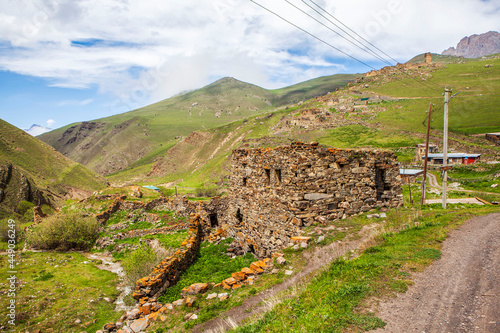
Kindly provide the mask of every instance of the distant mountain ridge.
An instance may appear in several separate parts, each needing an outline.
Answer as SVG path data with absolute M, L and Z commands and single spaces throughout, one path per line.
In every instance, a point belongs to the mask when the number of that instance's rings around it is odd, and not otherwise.
M 489 55 L 491 54 L 500 53 L 500 33 L 494 31 L 490 31 L 483 34 L 476 35 L 472 35 L 469 37 L 465 37 L 458 43 L 456 48 L 452 47 L 442 52 L 442 55 L 459 56 L 467 58 L 476 58 Z
M 192 132 L 209 130 L 242 119 L 250 119 L 268 111 L 328 93 L 346 85 L 360 75 L 354 74 L 338 74 L 318 78 L 280 89 L 269 90 L 231 78 L 223 78 L 203 88 L 170 98 L 142 108 L 102 119 L 69 125 L 39 136 L 39 139 L 47 143 L 67 157 L 102 175 L 108 175 L 122 170 L 133 165 L 148 163 L 165 154 L 180 139 L 187 136 Z
M 25 129 L 25 131 L 29 134 L 33 136 L 37 136 L 51 131 L 53 129 L 36 124 L 33 124 L 29 129 Z

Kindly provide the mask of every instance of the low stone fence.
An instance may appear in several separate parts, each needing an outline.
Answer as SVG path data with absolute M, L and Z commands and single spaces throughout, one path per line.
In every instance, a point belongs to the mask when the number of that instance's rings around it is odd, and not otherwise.
M 197 254 L 201 243 L 203 239 L 203 226 L 204 222 L 199 214 L 192 214 L 189 229 L 189 238 L 184 241 L 181 245 L 182 249 L 176 251 L 174 255 L 164 260 L 156 267 L 151 274 L 146 277 L 139 279 L 136 283 L 136 287 L 132 296 L 137 300 L 153 298 L 158 296 L 167 288 L 177 282 L 181 274 L 190 266 Z
M 109 220 L 112 214 L 118 211 L 143 209 L 144 211 L 148 211 L 159 208 L 163 208 L 167 210 L 175 211 L 179 217 L 188 217 L 192 214 L 198 211 L 200 204 L 201 203 L 189 201 L 186 197 L 162 198 L 154 199 L 147 203 L 144 203 L 140 201 L 125 201 L 126 196 L 124 195 L 115 198 L 109 207 L 105 211 L 95 215 L 96 220 L 103 225 Z

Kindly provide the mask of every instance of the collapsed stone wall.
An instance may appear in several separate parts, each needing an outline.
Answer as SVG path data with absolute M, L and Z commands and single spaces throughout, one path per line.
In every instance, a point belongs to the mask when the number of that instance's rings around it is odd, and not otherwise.
M 193 214 L 191 217 L 189 231 L 189 238 L 182 243 L 183 249 L 176 251 L 174 255 L 165 259 L 159 265 L 154 268 L 153 272 L 146 277 L 139 279 L 136 283 L 135 291 L 132 296 L 137 300 L 156 297 L 160 295 L 165 289 L 177 282 L 181 274 L 190 266 L 197 254 L 203 238 L 203 229 L 206 222 L 201 218 L 200 214 Z
M 95 217 L 98 222 L 104 225 L 110 218 L 113 213 L 124 210 L 134 210 L 143 209 L 144 211 L 159 210 L 166 210 L 175 211 L 178 216 L 184 217 L 188 217 L 192 214 L 198 212 L 200 204 L 201 203 L 189 201 L 186 197 L 180 197 L 166 198 L 164 197 L 152 200 L 148 203 L 144 203 L 140 201 L 126 201 L 126 194 L 115 198 L 108 208 L 104 211 L 96 215 Z
M 230 202 L 226 219 L 228 236 L 236 238 L 247 251 L 253 252 L 260 257 L 268 256 L 291 242 L 291 237 L 299 235 L 302 227 L 311 225 L 315 221 L 320 223 L 367 211 L 376 207 L 392 208 L 402 206 L 403 202 L 399 166 L 396 156 L 391 152 L 380 152 L 372 150 L 352 150 L 328 149 L 321 147 L 316 143 L 311 144 L 295 143 L 289 146 L 276 148 L 240 149 L 234 151 L 232 155 L 232 167 L 231 186 L 229 196 Z

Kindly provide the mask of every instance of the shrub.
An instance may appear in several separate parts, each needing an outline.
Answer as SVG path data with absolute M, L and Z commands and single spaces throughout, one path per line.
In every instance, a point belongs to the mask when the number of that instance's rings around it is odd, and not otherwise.
M 33 203 L 26 201 L 22 201 L 18 203 L 17 208 L 18 212 L 22 215 L 24 215 L 28 210 L 32 210 L 35 206 Z
M 149 275 L 153 270 L 161 261 L 163 258 L 147 245 L 143 245 L 134 251 L 130 253 L 130 255 L 123 259 L 121 263 L 125 274 L 125 282 L 131 285 L 135 285 L 135 282 L 139 279 Z
M 57 250 L 65 251 L 70 249 L 81 250 L 86 250 L 90 249 L 98 237 L 101 230 L 100 224 L 92 217 L 84 217 L 75 213 L 69 214 L 60 214 L 48 217 L 40 224 L 34 227 L 32 231 L 28 233 L 26 241 L 31 246 L 38 249 Z
M 195 193 L 196 197 L 213 197 L 219 195 L 219 192 L 217 187 L 215 186 L 202 186 L 204 187 L 199 187 L 195 189 Z
M 22 201 L 18 203 L 17 208 L 18 213 L 22 215 L 28 221 L 33 221 L 33 207 L 35 207 L 36 206 L 32 203 L 27 201 Z

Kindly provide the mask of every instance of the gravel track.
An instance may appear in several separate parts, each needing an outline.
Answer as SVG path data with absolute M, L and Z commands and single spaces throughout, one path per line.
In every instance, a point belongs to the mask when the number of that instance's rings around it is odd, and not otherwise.
M 500 213 L 496 213 L 488 215 L 477 217 L 468 221 L 458 229 L 451 232 L 448 239 L 444 243 L 442 251 L 442 257 L 423 272 L 415 276 L 415 284 L 409 288 L 407 292 L 391 300 L 381 303 L 377 316 L 387 323 L 385 329 L 378 329 L 371 332 L 454 332 L 481 332 L 496 333 L 500 332 Z

